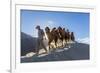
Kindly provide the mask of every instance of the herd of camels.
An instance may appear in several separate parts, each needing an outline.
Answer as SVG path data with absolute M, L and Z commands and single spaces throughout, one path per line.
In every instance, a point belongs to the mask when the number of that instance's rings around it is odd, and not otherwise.
M 61 43 L 61 47 L 63 47 L 67 45 L 69 41 L 73 41 L 74 43 L 75 39 L 74 32 L 71 32 L 67 29 L 63 28 L 59 26 L 58 28 L 54 27 L 51 29 L 49 27 L 45 27 L 45 32 L 48 39 L 48 44 L 49 50 L 52 48 L 51 43 L 54 42 L 55 47 L 58 48 L 58 44 L 57 46 L 58 43 L 58 41 L 59 39 Z M 65 40 L 65 44 L 63 43 Z

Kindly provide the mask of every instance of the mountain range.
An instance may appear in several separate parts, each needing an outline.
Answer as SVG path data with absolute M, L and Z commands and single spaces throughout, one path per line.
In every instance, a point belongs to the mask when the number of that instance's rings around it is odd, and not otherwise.
M 31 36 L 23 32 L 21 32 L 21 56 L 23 56 L 30 52 L 35 52 L 36 44 L 36 42 L 37 38 Z

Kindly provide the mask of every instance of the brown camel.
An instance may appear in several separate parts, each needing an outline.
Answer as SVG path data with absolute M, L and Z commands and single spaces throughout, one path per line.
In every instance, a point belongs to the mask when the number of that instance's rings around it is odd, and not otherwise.
M 74 32 L 71 32 L 71 41 L 73 41 L 74 43 L 75 39 Z
M 50 49 L 51 43 L 53 40 L 53 36 L 50 31 L 50 28 L 48 27 L 46 27 L 45 30 L 48 40 L 49 51 Z
M 59 35 L 56 28 L 54 27 L 51 32 L 51 33 L 53 37 L 53 39 L 55 43 L 56 48 L 57 48 L 57 44 L 59 37 Z
M 61 29 L 63 28 L 59 26 L 58 28 L 58 32 L 60 37 L 59 39 L 61 40 L 62 44 L 62 46 L 64 46 L 63 42 L 65 38 L 65 28 Z
M 47 27 L 45 29 L 46 34 L 48 38 L 48 43 L 49 49 L 50 51 L 52 44 L 51 46 L 51 42 L 55 41 L 54 42 L 57 49 L 57 42 L 59 38 L 59 36 L 56 28 L 54 27 L 50 32 L 50 28 L 48 27 Z
M 68 42 L 70 41 L 70 33 L 68 29 L 67 29 L 65 37 L 65 41 Z

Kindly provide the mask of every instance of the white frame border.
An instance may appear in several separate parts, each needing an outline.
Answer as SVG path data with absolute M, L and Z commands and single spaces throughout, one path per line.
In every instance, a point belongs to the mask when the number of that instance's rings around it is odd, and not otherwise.
M 35 64 L 34 62 L 34 65 L 38 65 L 35 69 L 33 67 L 31 68 L 28 70 L 27 68 L 21 68 L 24 67 L 26 67 L 26 64 L 22 66 L 22 67 L 16 68 L 17 63 L 16 60 L 13 60 L 17 58 L 15 57 L 16 55 L 15 49 L 16 50 L 15 48 L 18 47 L 16 45 L 16 41 L 15 43 L 16 39 L 16 18 L 17 20 L 16 15 L 16 5 L 24 5 L 22 4 L 17 4 L 14 2 L 15 3 L 11 2 L 13 3 L 10 5 L 14 7 L 11 7 L 11 71 L 12 73 L 25 70 L 26 69 L 29 71 L 29 70 L 31 71 L 34 69 L 36 71 L 41 70 L 41 67 L 37 67 L 40 66 L 44 65 L 44 63 L 37 63 Z M 95 64 L 95 50 L 93 49 L 93 51 L 91 51 L 93 55 L 91 56 L 93 56 L 91 60 L 90 58 L 90 61 L 84 60 L 83 62 L 81 61 L 73 61 L 76 63 L 70 62 L 72 61 L 68 61 L 67 60 L 67 64 L 72 63 L 71 65 L 66 65 L 68 66 L 65 65 L 66 63 L 65 61 L 61 62 L 63 61 L 60 62 L 48 62 L 47 63 L 45 61 L 46 66 L 47 64 L 48 63 L 48 67 L 49 68 L 43 67 L 42 70 L 48 69 L 47 70 L 52 67 L 52 71 L 54 69 L 66 69 L 63 67 L 70 68 L 75 68 L 75 67 L 79 68 L 81 64 L 81 67 L 94 66 Z M 94 41 L 95 39 L 94 34 L 95 36 L 95 24 L 94 26 L 95 22 L 95 7 L 91 6 L 87 6 L 73 5 L 68 5 L 70 4 L 66 5 L 59 5 L 61 4 L 55 5 L 55 6 L 51 4 L 52 5 L 48 4 L 50 5 L 42 4 L 38 5 L 40 4 L 33 4 L 31 5 L 33 6 L 38 6 L 43 7 L 41 6 L 46 7 L 56 7 L 60 8 L 58 7 L 65 8 L 70 8 L 75 9 L 73 8 L 82 9 L 88 9 L 92 11 L 91 14 L 93 15 L 91 20 L 89 20 L 93 22 L 90 22 L 91 26 L 90 27 L 90 31 L 93 32 L 89 35 L 93 37 L 89 38 L 91 39 L 90 43 L 92 44 L 95 44 L 95 41 L 93 43 L 93 39 Z M 59 63 L 60 65 L 62 64 L 65 66 L 57 67 L 57 65 Z M 94 46 L 95 45 L 91 45 L 93 46 L 89 46 L 93 48 Z M 30 5 L 32 4 L 24 4 L 25 5 Z M 30 66 L 30 64 L 28 65 L 27 63 L 27 66 Z M 19 27 L 18 25 L 17 27 Z

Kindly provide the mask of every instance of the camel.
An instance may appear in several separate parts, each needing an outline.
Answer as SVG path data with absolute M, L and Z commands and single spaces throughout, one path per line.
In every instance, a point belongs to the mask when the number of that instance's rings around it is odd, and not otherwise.
M 59 25 L 58 29 L 58 33 L 60 37 L 59 39 L 60 39 L 62 43 L 62 48 L 64 46 L 63 42 L 65 38 L 65 28 L 62 29 Z
M 68 42 L 73 41 L 75 41 L 75 37 L 73 32 L 69 32 L 69 30 L 68 28 L 66 32 L 65 30 L 66 29 L 59 26 L 60 27 L 56 28 L 55 27 L 50 30 L 50 28 L 49 27 L 45 27 L 45 31 L 48 39 L 48 43 L 49 49 L 50 51 L 51 47 L 53 48 L 51 44 L 53 42 L 54 42 L 56 49 L 58 47 L 57 44 L 58 44 L 58 40 L 60 40 L 62 44 L 61 43 L 62 47 L 63 47 L 69 44 L 68 43 Z M 62 43 L 64 42 L 64 39 L 66 44 Z
M 73 41 L 74 43 L 75 39 L 74 32 L 71 32 L 71 41 Z
M 54 40 L 55 46 L 57 49 L 57 44 L 59 37 L 57 30 L 55 27 L 50 31 L 50 29 L 51 28 L 47 27 L 45 29 L 46 34 L 48 38 L 48 41 L 49 51 L 52 45 L 51 44 Z
M 45 30 L 48 40 L 49 51 L 50 49 L 51 43 L 53 40 L 53 36 L 50 31 L 50 28 L 48 27 L 46 27 Z

